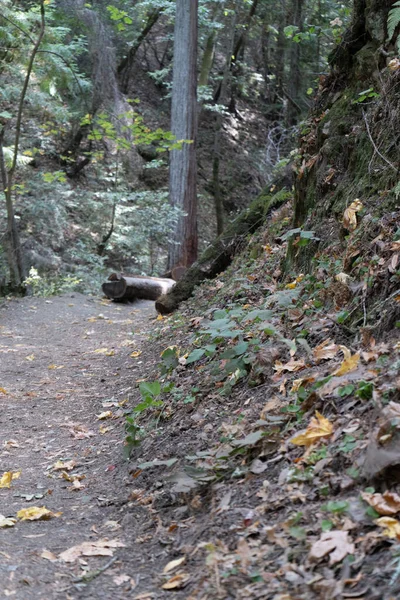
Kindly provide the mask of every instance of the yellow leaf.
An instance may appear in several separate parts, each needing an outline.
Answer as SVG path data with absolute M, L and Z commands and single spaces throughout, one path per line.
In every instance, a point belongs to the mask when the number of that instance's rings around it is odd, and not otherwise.
M 159 321 L 161 321 L 165 318 L 160 314 L 158 315 L 156 320 Z
M 291 392 L 292 393 L 296 393 L 300 388 L 301 387 L 309 383 L 313 383 L 315 381 L 315 377 L 307 377 L 305 378 L 301 378 L 294 380 L 292 385 Z
M 101 425 L 99 428 L 100 435 L 101 434 L 103 435 L 112 429 L 108 426 Z
M 104 356 L 114 356 L 115 354 L 116 353 L 112 350 L 109 351 L 107 348 L 102 348 L 94 350 L 94 353 L 106 355 Z
M 55 513 L 49 510 L 43 506 L 44 507 L 32 507 L 20 510 L 17 514 L 17 518 L 21 520 L 31 520 L 29 521 L 38 520 L 47 520 L 54 517 L 58 517 L 62 514 L 61 512 Z
M 8 393 L 5 389 L 0 387 L 0 393 L 5 395 L 9 394 Z
M 333 432 L 333 424 L 316 410 L 316 416 L 311 419 L 310 423 L 304 433 L 302 433 L 295 437 L 290 440 L 291 444 L 302 446 L 310 446 L 315 443 L 320 439 L 325 437 L 329 437 Z
M 61 369 L 65 367 L 63 366 L 59 366 L 55 364 L 52 364 L 48 366 L 48 369 L 51 370 Z
M 374 522 L 381 527 L 387 528 L 383 531 L 383 535 L 393 539 L 400 539 L 400 522 L 394 518 L 388 517 L 381 517 Z
M 135 351 L 130 354 L 130 355 L 132 358 L 136 358 L 140 356 L 142 352 L 140 351 Z
M 14 472 L 8 471 L 10 472 L 4 472 L 1 478 L 0 479 L 0 488 L 10 488 L 11 486 L 11 481 L 20 477 L 22 471 Z
M 65 470 L 69 471 L 73 469 L 74 468 L 76 463 L 73 460 L 67 461 L 58 460 L 53 466 L 53 470 Z
M 345 356 L 345 358 L 338 369 L 332 374 L 335 376 L 341 376 L 353 371 L 357 368 L 360 358 L 360 353 L 356 353 L 352 357 L 349 351 L 349 355 Z
M 343 217 L 343 227 L 351 232 L 355 230 L 357 226 L 357 220 L 356 213 L 360 211 L 363 207 L 362 202 L 358 199 L 351 203 L 349 207 L 345 211 Z
M 86 320 L 89 322 L 96 322 L 97 320 L 97 318 L 95 317 L 91 317 Z
M 295 289 L 297 285 L 297 281 L 295 281 L 285 285 L 285 289 Z
M 190 575 L 186 573 L 181 573 L 183 574 L 178 574 L 174 576 L 165 583 L 162 587 L 162 588 L 167 590 L 174 589 L 178 589 L 184 587 L 190 579 Z
M 98 420 L 104 420 L 113 416 L 113 413 L 110 411 L 106 411 L 104 412 L 103 412 L 99 415 L 97 417 Z
M 28 356 L 27 355 L 26 360 L 31 361 L 33 361 L 35 358 L 34 354 L 32 354 Z

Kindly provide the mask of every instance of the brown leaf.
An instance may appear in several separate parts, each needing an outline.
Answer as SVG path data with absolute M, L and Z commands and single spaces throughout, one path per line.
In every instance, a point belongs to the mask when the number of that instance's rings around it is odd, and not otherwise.
M 375 493 L 374 494 L 365 492 L 361 493 L 362 498 L 380 514 L 385 516 L 394 515 L 400 511 L 400 496 L 393 492 L 387 491 L 383 493 L 385 494 Z
M 167 590 L 174 589 L 179 589 L 185 587 L 188 582 L 191 576 L 187 573 L 182 573 L 174 576 L 165 583 L 162 587 L 162 588 Z
M 276 361 L 274 366 L 274 370 L 278 373 L 276 374 L 279 375 L 285 371 L 294 372 L 295 372 L 302 369 L 306 366 L 304 361 L 302 360 L 295 360 L 292 358 L 288 363 L 284 364 L 280 361 Z
M 59 554 L 59 558 L 65 562 L 70 563 L 75 561 L 81 556 L 112 556 L 115 548 L 126 546 L 118 540 L 114 540 L 100 539 L 102 540 L 82 542 L 82 544 L 74 546 Z
M 313 356 L 314 360 L 318 363 L 323 360 L 327 360 L 335 357 L 339 349 L 339 347 L 329 338 L 313 349 Z
M 341 561 L 349 554 L 353 554 L 355 550 L 355 547 L 353 543 L 349 541 L 348 533 L 347 531 L 333 530 L 331 531 L 322 533 L 320 539 L 312 545 L 309 555 L 309 559 L 312 561 L 317 561 L 329 554 L 330 556 L 330 563 L 331 565 Z
M 351 203 L 349 207 L 345 211 L 343 217 L 343 227 L 351 232 L 355 230 L 357 226 L 357 220 L 356 213 L 360 211 L 363 207 L 362 202 L 358 199 Z

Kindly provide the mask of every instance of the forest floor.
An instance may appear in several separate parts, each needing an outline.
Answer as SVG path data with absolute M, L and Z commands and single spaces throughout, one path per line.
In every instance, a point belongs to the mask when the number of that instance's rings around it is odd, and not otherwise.
M 0 529 L 0 596 L 20 599 L 91 598 L 118 598 L 135 597 L 139 592 L 127 595 L 127 589 L 151 589 L 162 564 L 168 562 L 168 546 L 147 552 L 144 546 L 134 542 L 138 531 L 145 531 L 149 518 L 146 506 L 139 505 L 133 509 L 128 500 L 134 485 L 126 483 L 127 468 L 123 458 L 123 405 L 143 370 L 143 358 L 129 356 L 134 351 L 140 351 L 141 343 L 156 316 L 153 303 L 142 301 L 133 306 L 116 305 L 75 294 L 60 297 L 13 300 L 0 307 L 0 462 L 2 472 L 20 472 L 19 478 L 12 481 L 10 488 L 0 489 L 0 514 L 13 518 L 20 510 L 44 506 L 57 515 L 47 520 L 20 521 L 13 527 Z M 61 560 L 59 554 L 82 543 L 88 544 L 83 557 L 78 550 Z M 106 565 L 108 569 L 96 577 L 95 570 Z
M 0 598 L 63 600 L 165 600 L 329 600 L 333 599 L 392 600 L 400 597 L 400 503 L 398 465 L 400 461 L 400 356 L 399 329 L 393 326 L 382 333 L 379 327 L 352 330 L 338 319 L 344 312 L 325 293 L 338 290 L 337 279 L 322 273 L 325 282 L 303 274 L 289 284 L 280 281 L 279 266 L 286 252 L 283 244 L 271 246 L 262 238 L 263 250 L 255 260 L 244 253 L 222 276 L 197 288 L 195 296 L 170 318 L 157 318 L 152 301 L 121 305 L 75 293 L 58 297 L 5 300 L 0 307 Z M 140 444 L 133 447 L 129 462 L 124 455 L 127 419 L 132 412 Z M 358 287 L 349 302 L 361 307 Z

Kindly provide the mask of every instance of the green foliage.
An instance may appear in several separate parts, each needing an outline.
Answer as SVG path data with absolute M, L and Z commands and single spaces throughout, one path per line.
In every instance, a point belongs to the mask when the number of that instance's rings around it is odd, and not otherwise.
M 390 11 L 389 11 L 387 23 L 388 41 L 392 39 L 396 29 L 400 23 L 400 1 L 398 0 L 392 6 Z M 396 40 L 396 45 L 399 50 L 399 42 L 400 41 Z
M 366 100 L 372 100 L 376 98 L 379 98 L 379 94 L 375 92 L 373 88 L 369 88 L 365 90 L 357 94 L 359 95 L 356 98 L 352 100 L 352 104 L 360 104 L 364 102 Z
M 60 276 L 60 275 L 49 277 L 39 275 L 38 271 L 33 267 L 31 267 L 27 278 L 25 279 L 24 284 L 33 296 L 46 297 L 62 294 L 76 289 L 81 280 L 75 276 L 67 275 Z

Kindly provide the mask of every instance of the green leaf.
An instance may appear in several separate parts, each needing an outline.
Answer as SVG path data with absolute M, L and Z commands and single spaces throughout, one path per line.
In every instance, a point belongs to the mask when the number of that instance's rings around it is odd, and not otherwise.
M 331 530 L 333 528 L 334 524 L 329 520 L 323 520 L 321 523 L 321 528 L 323 532 L 327 532 Z
M 190 364 L 197 361 L 198 360 L 203 357 L 206 351 L 205 348 L 199 348 L 201 349 L 196 349 L 192 351 L 189 355 L 186 360 L 186 364 Z
M 396 29 L 400 22 L 400 0 L 399 0 L 393 4 L 391 9 L 389 12 L 387 23 L 388 41 L 390 41 Z
M 150 396 L 153 398 L 161 394 L 161 387 L 160 382 L 156 381 L 154 382 L 142 382 L 139 386 L 140 392 L 143 398 Z

